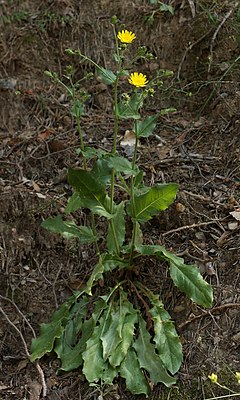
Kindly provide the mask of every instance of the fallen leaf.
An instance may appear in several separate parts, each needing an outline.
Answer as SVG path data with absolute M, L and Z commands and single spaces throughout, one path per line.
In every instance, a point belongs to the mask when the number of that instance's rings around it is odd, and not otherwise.
M 235 211 L 230 212 L 230 213 L 233 217 L 234 218 L 238 221 L 240 221 L 240 209 L 238 209 Z
M 25 360 L 21 360 L 18 364 L 16 369 L 18 373 L 19 372 L 23 369 L 26 368 L 27 364 L 28 366 L 29 360 L 27 359 L 23 359 Z
M 34 380 L 28 383 L 28 384 L 30 391 L 30 395 L 29 400 L 38 400 L 40 399 L 40 395 L 42 390 L 42 386 L 38 381 Z
M 47 139 L 52 135 L 55 133 L 54 129 L 47 129 L 38 134 L 37 139 L 37 140 L 41 142 L 46 140 Z

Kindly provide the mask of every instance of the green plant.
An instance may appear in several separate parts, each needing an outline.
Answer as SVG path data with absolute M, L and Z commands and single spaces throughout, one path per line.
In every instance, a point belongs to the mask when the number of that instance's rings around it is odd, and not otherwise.
M 66 215 L 82 208 L 90 210 L 88 226 L 78 226 L 74 221 L 58 216 L 45 220 L 41 226 L 68 239 L 76 238 L 82 243 L 95 243 L 98 261 L 83 289 L 73 294 L 54 314 L 50 323 L 41 325 L 40 338 L 33 339 L 30 359 L 33 361 L 54 350 L 61 361 L 60 371 L 69 371 L 81 366 L 84 374 L 91 384 L 112 384 L 114 379 L 119 375 L 125 379 L 127 388 L 134 394 L 142 393 L 147 396 L 152 386 L 160 381 L 168 387 L 175 383 L 174 375 L 179 369 L 183 358 L 181 342 L 174 325 L 159 296 L 142 283 L 138 276 L 138 270 L 142 263 L 150 257 L 159 259 L 161 269 L 169 265 L 170 275 L 175 285 L 192 300 L 204 307 L 210 307 L 212 303 L 212 288 L 201 276 L 197 267 L 185 264 L 183 259 L 173 254 L 160 245 L 145 245 L 141 226 L 167 207 L 174 201 L 179 186 L 174 183 L 157 183 L 150 187 L 145 184 L 142 171 L 137 164 L 137 154 L 139 139 L 148 137 L 153 133 L 159 117 L 170 110 L 164 110 L 154 115 L 142 116 L 144 102 L 161 84 L 159 76 L 165 76 L 162 70 L 150 83 L 144 74 L 136 72 L 130 73 L 134 60 L 152 57 L 142 46 L 129 62 L 129 50 L 131 42 L 136 38 L 134 33 L 124 30 L 117 33 L 116 28 L 117 18 L 113 17 L 112 24 L 116 47 L 114 58 L 116 65 L 116 72 L 111 71 L 100 66 L 79 51 L 68 50 L 68 54 L 76 54 L 93 65 L 99 78 L 105 83 L 113 87 L 114 109 L 114 122 L 113 147 L 111 152 L 85 147 L 83 140 L 80 122 L 86 97 L 79 97 L 78 90 L 72 79 L 73 73 L 71 67 L 65 76 L 70 85 L 61 82 L 57 75 L 47 72 L 49 76 L 63 86 L 72 99 L 72 114 L 76 118 L 80 139 L 83 168 L 79 169 L 69 168 L 68 175 L 69 182 L 74 190 L 65 210 Z M 132 160 L 121 156 L 116 151 L 120 119 L 133 121 L 133 129 L 135 142 Z M 127 79 L 133 90 L 120 96 L 118 92 L 121 80 Z M 99 235 L 97 228 L 98 217 L 106 219 L 106 235 Z M 111 283 L 110 287 L 101 283 L 105 278 Z
M 232 398 L 232 397 L 236 398 L 236 396 L 240 396 L 240 393 L 235 391 L 231 389 L 225 385 L 221 384 L 218 380 L 218 376 L 214 373 L 213 373 L 207 377 L 211 380 L 212 384 L 213 383 L 220 388 L 225 390 L 229 392 L 228 394 L 220 396 L 216 396 L 206 399 L 207 400 L 212 400 L 223 399 Z M 233 374 L 239 385 L 240 385 L 240 372 L 235 372 L 237 373 Z
M 169 12 L 173 16 L 175 11 L 173 6 L 164 3 L 159 0 L 149 0 L 150 4 L 159 6 L 156 8 L 158 9 L 153 10 L 151 14 L 150 15 L 146 17 L 146 23 L 150 26 L 152 26 L 154 22 L 154 20 L 155 14 L 158 14 L 160 12 Z

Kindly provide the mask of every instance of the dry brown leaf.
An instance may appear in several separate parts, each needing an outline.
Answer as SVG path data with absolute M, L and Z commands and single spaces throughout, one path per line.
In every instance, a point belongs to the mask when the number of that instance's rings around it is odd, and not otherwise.
M 18 364 L 16 369 L 18 373 L 19 372 L 25 368 L 26 368 L 27 364 L 28 366 L 29 360 L 27 359 L 23 359 L 25 360 L 21 360 Z
M 30 382 L 29 383 L 30 395 L 29 400 L 39 400 L 40 398 L 41 393 L 42 389 L 42 386 L 38 381 L 34 380 Z
M 240 221 L 240 209 L 238 209 L 229 213 L 234 217 L 232 218 L 234 218 L 238 221 Z
M 132 131 L 128 130 L 127 129 L 123 138 L 120 143 L 120 145 L 124 147 L 127 146 L 133 146 L 135 145 L 136 137 L 135 133 Z

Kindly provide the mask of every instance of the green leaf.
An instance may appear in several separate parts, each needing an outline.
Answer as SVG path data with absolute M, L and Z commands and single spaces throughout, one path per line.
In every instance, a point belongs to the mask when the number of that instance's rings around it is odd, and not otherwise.
M 159 184 L 151 188 L 145 193 L 141 195 L 135 195 L 135 216 L 132 211 L 131 202 L 128 208 L 129 214 L 138 221 L 142 223 L 150 220 L 153 216 L 158 214 L 160 210 L 165 210 L 174 200 L 178 189 L 178 185 L 173 183 L 167 184 Z
M 137 121 L 136 124 L 136 132 L 135 132 L 138 138 L 143 137 L 149 137 L 153 132 L 157 124 L 157 119 L 158 121 L 159 114 L 155 115 L 146 117 L 143 121 Z
M 123 173 L 127 175 L 133 176 L 137 175 L 139 171 L 137 167 L 134 168 L 136 169 L 132 169 L 132 165 L 130 161 L 126 158 L 118 156 L 111 156 L 113 157 L 109 158 L 108 164 L 112 171 L 113 168 L 116 172 L 118 172 Z
M 183 259 L 173 254 L 166 250 L 163 246 L 155 245 L 145 245 L 141 246 L 137 246 L 137 250 L 142 254 L 147 255 L 157 255 L 160 259 L 168 261 L 170 265 L 170 274 L 173 281 L 176 286 L 183 292 L 193 301 L 202 306 L 207 307 L 211 307 L 213 300 L 213 292 L 212 288 L 202 277 L 200 273 L 198 268 L 194 265 L 185 265 Z
M 124 101 L 118 104 L 117 107 L 117 112 L 119 117 L 123 119 L 139 119 L 140 117 L 139 111 L 138 111 L 142 104 L 141 96 L 137 93 L 136 92 L 128 102 Z
M 86 350 L 82 354 L 84 362 L 83 367 L 83 372 L 89 382 L 96 382 L 101 379 L 105 368 L 107 367 L 107 363 L 104 361 L 103 356 L 102 345 L 100 337 L 102 330 L 102 326 L 106 320 L 104 315 L 99 319 L 99 324 L 95 326 L 92 336 L 88 340 L 86 344 Z
M 61 366 L 60 370 L 66 371 L 70 371 L 74 369 L 79 367 L 82 363 L 82 353 L 85 348 L 86 340 L 85 337 L 83 341 L 83 335 L 82 333 L 81 338 L 76 344 L 76 340 L 79 334 L 80 330 L 83 331 L 83 321 L 86 316 L 87 312 L 87 305 L 89 301 L 85 295 L 79 302 L 75 304 L 70 312 L 68 317 L 68 321 L 60 338 L 56 339 L 56 342 L 54 350 L 60 359 L 61 361 Z M 87 322 L 92 321 L 88 320 Z M 85 329 L 86 332 L 86 326 Z
M 188 265 L 184 264 L 183 260 L 179 258 L 173 260 L 171 257 L 170 262 L 170 274 L 173 281 L 175 285 L 191 299 L 191 300 L 204 307 L 211 307 L 213 300 L 213 291 L 211 286 L 203 279 L 197 266 L 193 265 Z
M 104 360 L 108 359 L 110 363 L 113 367 L 119 366 L 126 355 L 129 348 L 132 342 L 133 338 L 134 329 L 134 325 L 137 321 L 137 312 L 133 308 L 132 304 L 127 300 L 127 296 L 125 292 L 120 292 L 120 304 L 111 304 L 111 308 L 108 314 L 101 336 L 103 347 L 103 354 Z
M 143 368 L 149 372 L 150 378 L 153 383 L 156 384 L 159 382 L 163 383 L 168 387 L 174 384 L 177 381 L 169 375 L 163 365 L 160 357 L 155 351 L 154 345 L 151 342 L 151 337 L 149 333 L 146 328 L 146 324 L 142 317 L 139 317 L 139 334 L 138 339 L 134 342 L 133 346 L 137 354 L 138 360 L 141 368 Z
M 89 209 L 93 212 L 101 216 L 105 216 L 107 218 L 111 218 L 112 216 L 109 211 L 109 199 L 106 194 L 106 192 L 102 185 L 95 177 L 91 172 L 84 170 L 74 170 L 70 168 L 68 174 L 69 182 L 78 193 L 81 199 L 83 206 Z
M 61 216 L 55 216 L 57 217 L 49 218 L 42 222 L 41 226 L 52 232 L 61 234 L 64 238 L 69 239 L 76 237 L 79 239 L 80 243 L 91 243 L 96 242 L 97 238 L 93 233 L 92 229 L 88 227 L 84 226 L 78 226 L 72 221 L 63 221 Z
M 77 210 L 82 208 L 82 202 L 80 198 L 78 193 L 76 192 L 75 191 L 69 199 L 68 198 L 68 203 L 64 211 L 66 213 L 64 214 L 69 214 L 73 212 L 77 211 Z
M 99 68 L 101 67 L 97 68 L 97 74 L 105 84 L 110 85 L 110 84 L 114 84 L 116 79 L 116 75 L 110 70 L 102 68 L 103 67 Z
M 52 351 L 54 345 L 55 339 L 60 337 L 64 329 L 64 324 L 69 313 L 69 310 L 74 303 L 77 299 L 83 292 L 77 292 L 72 296 L 64 303 L 62 305 L 53 315 L 51 323 L 45 323 L 41 324 L 40 329 L 40 336 L 32 340 L 30 360 L 32 362 L 41 357 L 45 354 Z
M 114 207 L 114 215 L 113 213 L 112 223 L 113 227 L 109 224 L 108 228 L 107 245 L 108 251 L 113 254 L 117 254 L 117 250 L 116 245 L 113 234 L 112 228 L 114 229 L 115 237 L 119 246 L 120 249 L 125 239 L 125 215 L 124 202 L 122 202 Z
M 87 283 L 86 286 L 85 290 L 87 294 L 91 295 L 91 291 L 93 283 L 100 279 L 103 279 L 103 273 L 111 271 L 117 268 L 120 269 L 126 268 L 128 265 L 128 263 L 120 258 L 116 256 L 109 254 L 104 254 L 100 256 L 98 264 L 95 266 Z
M 136 226 L 135 230 L 136 228 L 135 243 L 133 244 L 140 245 L 143 243 L 143 235 L 140 224 L 137 222 L 136 221 Z
M 174 324 L 171 320 L 169 313 L 164 309 L 163 304 L 156 295 L 152 294 L 148 297 L 153 305 L 153 308 L 149 311 L 151 315 L 154 322 L 154 333 L 155 331 L 154 341 L 160 357 L 165 367 L 174 375 L 179 369 L 181 365 L 183 357 L 182 352 L 182 347 L 180 339 L 176 331 Z
M 174 8 L 170 5 L 168 5 L 164 3 L 160 2 L 160 11 L 169 12 L 173 15 L 174 15 Z
M 128 350 L 127 354 L 120 367 L 120 374 L 126 381 L 126 385 L 129 391 L 134 394 L 143 394 L 148 395 L 150 391 L 150 388 L 148 383 L 140 367 L 137 355 L 136 354 L 132 347 Z
M 85 114 L 85 109 L 84 105 L 79 99 L 75 99 L 73 103 L 73 105 L 71 109 L 71 115 L 75 117 L 75 118 L 79 118 Z
M 121 326 L 119 323 L 118 330 L 121 328 L 120 337 L 121 335 L 122 340 L 118 345 L 115 350 L 113 354 L 109 357 L 109 361 L 112 366 L 114 367 L 119 366 L 129 350 L 133 340 L 134 328 L 137 321 L 137 314 L 135 310 L 134 309 L 133 313 L 126 315 L 124 321 Z
M 112 168 L 109 164 L 109 163 L 108 159 L 98 159 L 95 163 L 92 170 L 92 175 L 96 181 L 105 187 L 105 186 L 111 182 Z

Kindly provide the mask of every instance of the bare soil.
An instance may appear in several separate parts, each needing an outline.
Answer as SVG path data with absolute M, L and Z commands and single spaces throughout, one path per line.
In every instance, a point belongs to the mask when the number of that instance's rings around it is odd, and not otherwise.
M 240 391 L 233 373 L 240 370 L 240 222 L 240 136 L 239 5 L 234 8 L 233 1 L 164 1 L 175 8 L 174 16 L 145 0 L 121 1 L 100 0 L 90 1 L 56 0 L 39 2 L 28 0 L 17 1 L 1 0 L 0 5 L 0 193 L 1 197 L 0 222 L 1 243 L 0 292 L 0 398 L 4 400 L 19 399 L 37 400 L 42 398 L 42 382 L 38 369 L 26 360 L 33 335 L 39 333 L 39 324 L 49 321 L 54 310 L 87 279 L 95 260 L 92 248 L 67 241 L 44 230 L 40 225 L 45 218 L 63 211 L 71 191 L 66 178 L 67 167 L 82 163 L 75 151 L 79 144 L 76 126 L 70 115 L 68 98 L 43 74 L 46 69 L 57 72 L 61 77 L 67 64 L 74 65 L 77 79 L 92 68 L 64 52 L 68 48 L 79 49 L 107 69 L 111 68 L 113 44 L 110 20 L 114 14 L 137 35 L 136 46 L 145 45 L 157 58 L 151 62 L 137 65 L 139 69 L 151 77 L 158 68 L 173 70 L 174 75 L 148 105 L 147 114 L 165 107 L 175 107 L 178 111 L 160 119 L 154 137 L 141 142 L 138 158 L 150 182 L 177 182 L 181 186 L 175 204 L 145 227 L 145 243 L 160 243 L 185 258 L 186 262 L 199 264 L 204 278 L 214 286 L 214 306 L 208 311 L 189 303 L 183 295 L 173 289 L 168 281 L 163 282 L 164 271 L 159 272 L 160 267 L 154 259 L 142 271 L 150 288 L 161 295 L 176 325 L 184 346 L 184 361 L 175 387 L 167 389 L 160 385 L 153 390 L 150 399 L 171 399 L 198 400 L 229 393 L 213 386 L 206 377 L 212 372 L 218 373 L 220 379 L 233 390 Z M 122 399 L 145 398 L 129 394 L 120 380 L 113 388 L 89 387 L 80 370 L 57 376 L 58 361 L 52 354 L 40 361 L 47 387 L 47 399 Z M 104 87 L 94 80 L 86 83 L 85 88 L 91 95 L 83 125 L 86 141 L 90 146 L 111 147 L 113 126 L 111 89 Z M 129 127 L 125 122 L 120 128 L 119 144 L 118 148 L 121 153 L 120 139 Z M 148 17 L 156 10 L 151 26 Z M 78 220 L 84 221 L 85 215 L 81 213 Z

